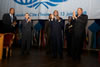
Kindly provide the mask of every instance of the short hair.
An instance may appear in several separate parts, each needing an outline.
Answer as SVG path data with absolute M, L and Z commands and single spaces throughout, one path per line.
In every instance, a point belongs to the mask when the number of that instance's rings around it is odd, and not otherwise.
M 24 14 L 30 14 L 28 12 Z
M 53 14 L 49 14 L 49 18 L 50 20 L 50 16 Z
M 77 8 L 80 9 L 82 11 L 84 10 L 81 8 Z
M 28 14 L 29 16 L 31 15 L 27 12 L 26 11 L 25 15 Z
M 16 10 L 14 8 L 10 8 L 9 12 L 10 11 L 13 9 Z
M 72 16 L 68 16 L 68 19 L 72 18 Z

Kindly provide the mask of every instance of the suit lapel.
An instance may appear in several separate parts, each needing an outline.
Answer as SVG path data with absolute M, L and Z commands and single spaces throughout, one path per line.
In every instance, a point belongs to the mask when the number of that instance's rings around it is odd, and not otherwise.
M 8 19 L 10 20 L 11 23 L 11 18 L 9 13 L 8 15 Z

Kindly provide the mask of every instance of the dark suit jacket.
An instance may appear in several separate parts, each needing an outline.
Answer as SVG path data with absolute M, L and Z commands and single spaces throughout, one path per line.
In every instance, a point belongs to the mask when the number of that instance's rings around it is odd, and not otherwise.
M 68 33 L 72 33 L 73 26 L 73 22 L 69 22 L 71 23 L 67 23 L 66 26 L 65 30 L 66 34 Z
M 32 32 L 32 28 L 33 28 L 32 22 L 30 22 L 26 23 L 28 22 L 24 19 L 22 22 L 22 38 L 23 38 L 27 39 L 25 38 L 31 39 Z
M 5 32 L 13 32 L 14 31 L 14 27 L 10 24 L 12 24 L 10 14 L 8 13 L 6 14 L 4 14 L 3 17 L 3 22 L 5 30 Z M 16 21 L 17 20 L 16 16 L 13 15 L 13 21 Z
M 56 42 L 54 43 L 53 43 L 54 45 L 57 41 L 58 42 L 60 43 L 56 43 L 62 45 L 63 37 L 63 29 L 64 25 L 63 20 L 64 19 L 60 18 L 61 19 L 60 23 L 59 21 L 54 19 L 53 21 L 50 21 L 50 39 L 54 42 Z
M 88 21 L 88 16 L 83 14 L 81 16 L 76 19 L 73 20 L 74 26 L 73 24 L 74 28 L 73 26 L 73 32 L 76 37 L 77 34 L 77 36 L 81 35 L 80 36 L 84 35 L 83 36 L 85 35 L 85 31 L 86 25 Z
M 45 22 L 45 34 L 48 36 L 50 36 L 50 21 L 49 20 Z
M 71 51 L 72 49 L 72 58 L 77 59 L 78 58 L 79 59 L 82 52 L 82 50 L 84 42 L 85 36 L 85 31 L 87 30 L 85 30 L 88 19 L 88 16 L 83 14 L 82 15 L 78 17 L 78 18 L 73 20 L 74 26 L 73 24 L 74 28 L 73 26 L 72 40 Z

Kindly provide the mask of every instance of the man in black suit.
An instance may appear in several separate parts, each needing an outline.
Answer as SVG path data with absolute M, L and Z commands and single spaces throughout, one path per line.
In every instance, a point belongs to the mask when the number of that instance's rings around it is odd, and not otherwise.
M 49 19 L 46 23 L 45 21 L 45 31 L 46 43 L 46 54 L 49 55 L 51 54 L 51 50 L 50 37 L 50 31 L 51 33 L 50 27 L 50 23 L 52 18 L 52 14 L 49 14 Z
M 26 13 L 25 16 L 25 18 L 22 22 L 22 46 L 21 44 L 22 50 L 22 56 L 26 51 L 26 54 L 29 54 L 30 52 L 30 48 L 32 40 L 32 25 L 33 27 L 31 20 L 31 19 L 28 13 Z
M 4 30 L 5 33 L 10 32 L 15 32 L 15 27 L 17 23 L 16 22 L 17 19 L 15 15 L 14 16 L 15 12 L 15 9 L 14 8 L 10 8 L 9 13 L 4 14 L 3 17 Z
M 83 9 L 82 8 L 78 8 L 77 11 L 77 15 L 76 15 L 74 10 L 73 12 L 73 20 L 74 26 L 73 24 L 74 28 L 73 26 L 72 40 L 72 56 L 73 60 L 80 60 L 83 46 L 86 32 L 85 33 L 86 28 L 85 30 L 88 19 L 88 16 L 83 14 Z
M 67 55 L 70 56 L 71 56 L 71 49 L 72 37 L 72 32 L 73 26 L 72 17 L 70 15 L 68 18 L 68 23 L 66 25 L 65 31 L 67 43 L 66 46 L 67 44 Z

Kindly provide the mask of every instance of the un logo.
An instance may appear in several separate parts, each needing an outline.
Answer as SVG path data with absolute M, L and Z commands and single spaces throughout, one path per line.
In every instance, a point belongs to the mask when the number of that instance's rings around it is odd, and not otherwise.
M 53 7 L 56 6 L 60 3 L 67 1 L 68 0 L 47 0 L 49 1 L 45 0 L 15 0 L 13 1 L 21 5 L 25 5 L 29 8 L 33 8 L 33 6 L 36 10 L 41 4 L 44 5 L 48 10 L 50 5 L 51 6 Z

